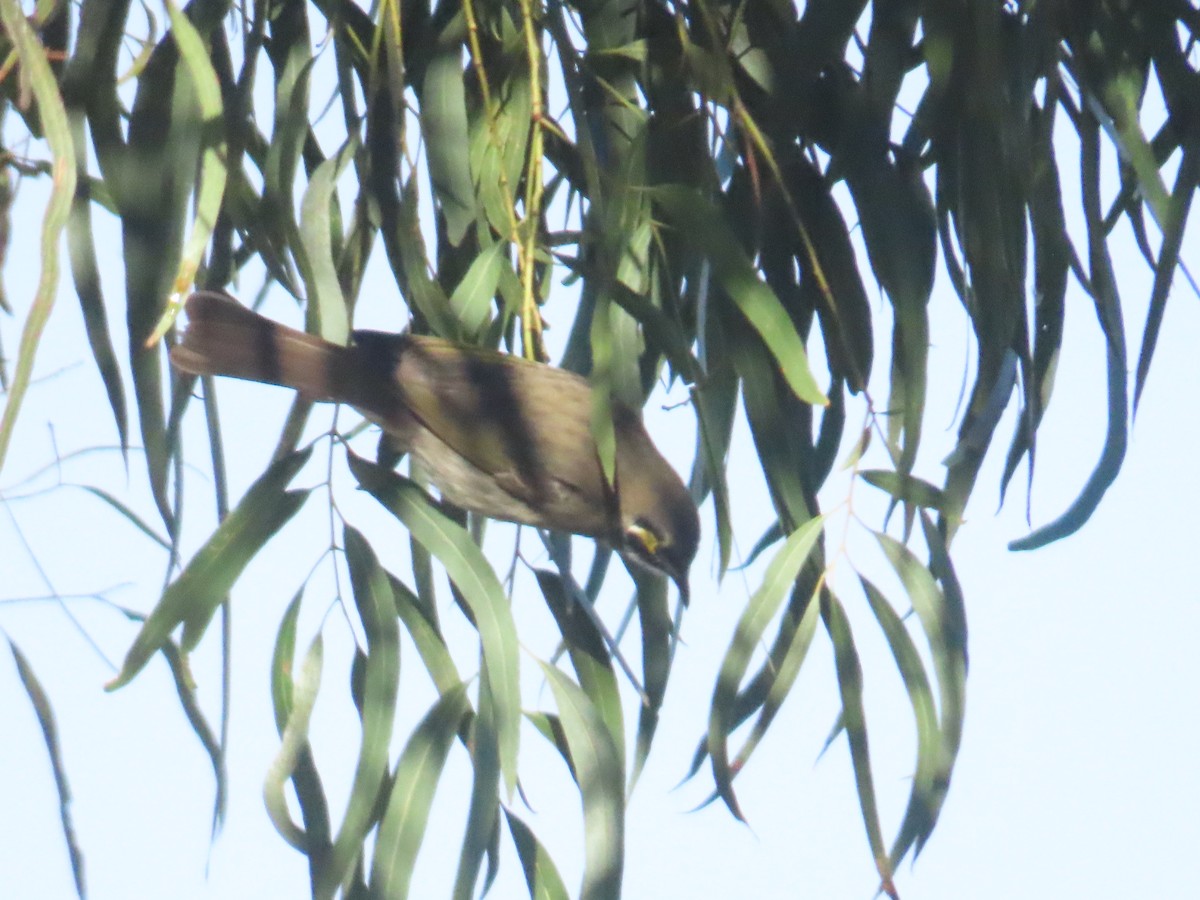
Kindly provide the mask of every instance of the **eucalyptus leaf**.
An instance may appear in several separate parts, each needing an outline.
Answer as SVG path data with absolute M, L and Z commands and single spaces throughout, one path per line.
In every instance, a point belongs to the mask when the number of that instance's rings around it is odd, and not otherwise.
M 511 611 L 495 574 L 467 532 L 435 508 L 426 494 L 411 481 L 375 466 L 352 454 L 347 454 L 351 470 L 361 485 L 407 526 L 412 533 L 445 567 L 473 614 L 483 647 L 483 664 L 488 670 L 500 743 L 501 764 L 507 790 L 511 793 L 516 787 L 516 765 L 519 736 L 520 700 L 518 681 L 518 641 Z
M 307 499 L 308 491 L 287 491 L 283 490 L 309 458 L 309 450 L 283 458 L 271 466 L 251 487 L 236 507 L 220 525 L 176 580 L 169 585 L 155 608 L 146 619 L 128 652 L 119 674 L 106 685 L 106 690 L 114 690 L 130 682 L 181 623 L 184 627 L 182 649 L 186 653 L 197 645 L 214 613 L 246 566 L 271 537 L 295 514 Z
M 828 400 L 818 386 L 809 366 L 804 345 L 782 305 L 772 291 L 758 276 L 753 265 L 735 238 L 719 209 L 694 190 L 683 186 L 663 186 L 650 190 L 650 196 L 666 213 L 671 223 L 711 262 L 714 276 L 771 351 L 777 365 L 797 397 L 805 402 L 824 406 Z

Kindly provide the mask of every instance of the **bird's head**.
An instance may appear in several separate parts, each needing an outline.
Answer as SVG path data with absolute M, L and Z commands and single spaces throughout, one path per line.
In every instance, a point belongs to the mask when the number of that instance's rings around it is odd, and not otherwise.
M 677 586 L 685 606 L 689 599 L 688 572 L 697 551 L 699 536 L 699 518 L 695 504 L 686 488 L 676 476 L 672 479 L 659 478 L 642 490 L 638 486 L 641 478 L 623 483 L 621 500 L 623 532 L 619 550 L 625 559 L 644 568 L 667 575 Z

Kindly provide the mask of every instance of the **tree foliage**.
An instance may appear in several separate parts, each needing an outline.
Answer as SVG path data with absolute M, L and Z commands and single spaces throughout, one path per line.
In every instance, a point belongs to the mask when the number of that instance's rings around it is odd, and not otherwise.
M 165 364 L 179 298 L 193 285 L 294 296 L 310 331 L 345 341 L 372 255 L 380 255 L 414 330 L 542 357 L 546 322 L 568 334 L 559 364 L 587 374 L 600 397 L 642 405 L 661 380 L 687 385 L 697 436 L 691 482 L 724 575 L 732 555 L 729 443 L 740 399 L 771 496 L 773 521 L 753 550 L 774 555 L 729 641 L 691 772 L 710 771 L 715 794 L 739 817 L 735 783 L 790 692 L 819 627 L 833 643 L 844 731 L 869 842 L 884 892 L 903 857 L 919 852 L 936 825 L 959 749 L 966 693 L 967 625 L 949 550 L 1004 410 L 1017 406 L 1000 493 L 1024 463 L 1031 488 L 1040 426 L 1051 402 L 1072 283 L 1090 300 L 1106 340 L 1108 428 L 1098 461 L 1073 505 L 1011 546 L 1028 550 L 1073 533 L 1088 519 L 1121 467 L 1131 409 L 1145 388 L 1200 170 L 1200 86 L 1194 47 L 1200 12 L 1186 0 L 840 0 L 660 3 L 653 0 L 385 0 L 368 10 L 345 0 L 269 0 L 240 8 L 215 0 L 140 12 L 120 0 L 44 1 L 26 18 L 17 0 L 1 0 L 7 144 L 32 137 L 32 150 L 3 153 L 0 189 L 8 222 L 20 177 L 53 180 L 42 226 L 42 279 L 26 313 L 0 428 L 1 467 L 58 287 L 60 235 L 122 448 L 140 448 L 160 527 L 111 496 L 112 505 L 175 548 L 184 524 L 179 430 L 186 414 L 207 416 L 221 524 L 190 560 L 169 551 L 170 582 L 134 637 L 117 687 L 161 650 L 176 675 L 180 698 L 220 777 L 224 748 L 197 699 L 186 665 L 244 566 L 311 496 L 290 486 L 313 448 L 303 442 L 310 406 L 298 401 L 282 427 L 274 460 L 240 501 L 226 495 L 214 386 L 199 391 Z M 477 524 L 437 506 L 412 482 L 348 453 L 341 464 L 413 535 L 412 573 L 386 571 L 367 537 L 347 521 L 338 544 L 365 639 L 352 676 L 363 731 L 349 808 L 333 820 L 307 733 L 323 665 L 320 633 L 299 653 L 295 599 L 278 633 L 272 690 L 282 750 L 267 779 L 267 805 L 282 837 L 307 855 L 315 897 L 404 894 L 442 763 L 457 744 L 470 758 L 475 781 L 454 895 L 467 896 L 494 876 L 502 829 L 510 833 L 534 896 L 566 896 L 564 883 L 515 802 L 523 717 L 561 753 L 579 788 L 587 847 L 582 896 L 615 897 L 621 880 L 625 794 L 649 754 L 670 671 L 676 624 L 663 583 L 637 576 L 642 656 L 633 757 L 627 759 L 620 679 L 601 627 L 574 606 L 596 598 L 609 558 L 599 549 L 583 589 L 572 578 L 570 541 L 550 535 L 552 567 L 535 572 L 570 665 L 521 651 L 505 585 L 479 550 Z M 891 495 L 902 533 L 876 538 L 906 597 L 887 597 L 864 572 L 860 584 L 913 705 L 916 762 L 907 809 L 889 834 L 876 810 L 856 639 L 827 572 L 839 549 L 827 539 L 819 494 L 836 461 L 850 412 L 865 422 L 849 462 L 864 482 Z M 973 327 L 972 379 L 940 486 L 915 472 L 927 398 L 930 301 L 939 260 Z M 1108 245 L 1119 222 L 1134 233 L 1154 279 L 1131 385 L 1124 316 Z M 392 754 L 401 631 L 414 643 L 439 697 Z M 458 671 L 441 624 L 431 559 L 449 574 L 457 604 L 478 633 L 478 674 Z M 124 298 L 103 296 L 94 216 L 120 223 Z M 520 691 L 519 670 L 536 662 L 552 692 L 553 712 L 535 711 Z M 1062 184 L 1079 181 L 1083 233 L 1071 234 Z M 858 469 L 870 442 L 883 448 L 886 468 Z M 126 328 L 130 355 L 119 359 L 111 331 Z M 300 804 L 297 824 L 283 799 L 289 781 Z M 578 286 L 577 301 L 551 289 L 562 280 Z

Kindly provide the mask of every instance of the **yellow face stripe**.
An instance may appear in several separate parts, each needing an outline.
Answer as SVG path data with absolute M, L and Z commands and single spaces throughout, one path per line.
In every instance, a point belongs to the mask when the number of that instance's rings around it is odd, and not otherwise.
M 660 547 L 665 545 L 660 540 L 652 531 L 645 527 L 635 523 L 626 530 L 626 537 L 635 540 L 644 548 L 648 555 L 653 557 L 658 554 Z

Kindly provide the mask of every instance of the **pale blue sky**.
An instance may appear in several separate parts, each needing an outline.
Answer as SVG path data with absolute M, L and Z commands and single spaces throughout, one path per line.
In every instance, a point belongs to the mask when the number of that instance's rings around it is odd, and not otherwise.
M 1200 498 L 1194 455 L 1200 436 L 1194 413 L 1200 305 L 1179 277 L 1122 476 L 1081 534 L 1032 554 L 1010 554 L 1005 543 L 1025 532 L 1022 468 L 1003 512 L 994 517 L 997 479 L 1013 416 L 1006 418 L 952 551 L 969 609 L 971 664 L 965 739 L 941 824 L 915 868 L 905 865 L 897 882 L 905 898 L 1195 897 L 1200 839 L 1200 724 L 1198 717 L 1200 607 L 1192 520 Z M 75 802 L 73 808 L 92 898 L 306 896 L 305 862 L 276 835 L 263 810 L 260 784 L 278 744 L 269 712 L 267 670 L 274 633 L 284 607 L 329 540 L 324 497 L 315 492 L 303 514 L 255 563 L 234 592 L 234 701 L 230 754 L 231 803 L 226 827 L 209 854 L 207 830 L 214 787 L 207 761 L 178 709 L 165 667 L 154 662 L 132 685 L 110 696 L 100 688 L 112 674 L 53 603 L 7 602 L 47 593 L 13 527 L 13 515 L 60 593 L 103 591 L 117 603 L 148 610 L 162 577 L 163 555 L 121 519 L 78 489 L 64 488 L 0 509 L 0 627 L 29 657 L 55 706 Z M 838 708 L 828 644 L 819 636 L 805 672 L 765 743 L 736 786 L 751 827 L 738 824 L 719 805 L 688 813 L 708 792 L 707 776 L 674 792 L 704 727 L 717 665 L 761 567 L 713 583 L 711 545 L 704 544 L 692 573 L 693 595 L 655 749 L 627 814 L 627 897 L 871 897 L 875 881 L 842 739 L 816 760 Z M 52 783 L 35 720 L 7 655 L 0 652 L 0 705 L 8 725 L 0 749 L 0 886 L 5 896 L 59 898 L 73 894 Z M 74 293 L 66 282 L 38 360 L 37 374 L 0 487 L 6 491 L 55 456 L 114 441 L 110 413 L 87 354 Z M 1074 286 L 1068 298 L 1067 339 L 1052 407 L 1041 433 L 1033 507 L 1035 525 L 1053 518 L 1072 500 L 1097 459 L 1104 430 L 1103 350 L 1090 301 Z M 887 653 L 843 565 L 837 575 L 863 655 L 875 772 L 887 836 L 897 827 L 912 763 L 912 721 Z M 346 692 L 349 642 L 343 618 L 331 615 L 325 630 L 329 649 L 314 734 L 335 817 L 341 813 L 357 734 Z M 957 301 L 943 284 L 933 300 L 933 374 L 921 474 L 940 482 L 969 331 Z M 536 828 L 573 886 L 581 860 L 577 797 L 557 756 L 528 729 L 522 759 Z M 235 497 L 261 469 L 290 399 L 283 390 L 223 383 L 221 392 Z M 467 767 L 456 747 L 442 784 L 417 876 L 418 896 L 444 896 L 461 837 Z M 746 552 L 770 518 L 743 427 L 730 466 L 740 549 Z M 132 455 L 128 481 L 118 455 L 103 452 L 63 463 L 63 480 L 129 493 L 150 518 L 141 460 Z M 389 568 L 405 574 L 406 535 L 367 498 L 357 496 L 339 473 L 339 505 L 371 536 Z M 36 222 L 21 217 L 4 275 L 22 323 L 35 278 Z M 135 631 L 132 625 L 93 601 L 75 600 L 68 605 L 111 660 L 119 661 Z M 1149 282 L 1140 259 L 1117 258 L 1134 363 Z M 541 601 L 527 578 L 514 599 L 525 645 L 542 657 L 553 647 Z M 691 459 L 690 412 L 651 413 L 650 429 L 682 471 Z M 189 474 L 187 553 L 207 535 L 212 502 L 202 474 Z M 422 713 L 433 697 L 412 653 L 406 653 L 402 728 Z M 219 679 L 213 633 L 192 662 L 209 712 L 215 713 Z M 308 590 L 301 641 L 311 638 L 333 595 L 326 565 Z M 889 584 L 863 532 L 851 544 L 852 559 L 869 575 Z M 526 896 L 518 865 L 510 852 L 493 897 Z M 614 570 L 602 611 L 614 622 L 629 592 L 624 574 Z M 207 470 L 197 405 L 188 424 L 188 460 Z M 871 525 L 879 525 L 880 497 L 860 484 L 854 506 Z M 398 328 L 389 280 L 370 323 Z M 495 527 L 487 545 L 500 566 L 512 540 L 508 527 Z M 526 656 L 527 704 L 551 704 Z M 821 497 L 829 509 L 847 495 L 846 481 L 833 479 Z M 460 621 L 449 629 L 467 644 L 459 663 L 470 672 L 471 631 Z M 105 271 L 110 299 L 121 296 L 119 265 Z M 1 325 L 10 360 L 19 334 L 12 319 Z M 26 185 L 23 211 L 39 209 L 36 186 Z M 880 364 L 872 387 L 885 397 L 886 366 Z M 862 412 L 852 406 L 846 432 L 856 435 Z M 290 307 L 277 299 L 268 310 L 283 318 Z M 1200 266 L 1193 240 L 1183 255 Z M 711 542 L 711 509 L 701 512 Z M 522 546 L 537 559 L 531 534 Z

